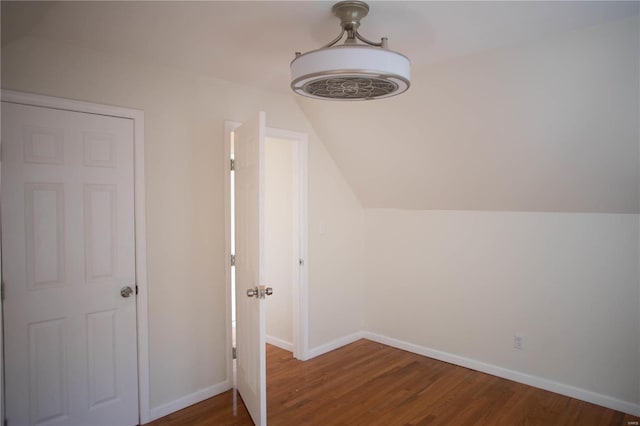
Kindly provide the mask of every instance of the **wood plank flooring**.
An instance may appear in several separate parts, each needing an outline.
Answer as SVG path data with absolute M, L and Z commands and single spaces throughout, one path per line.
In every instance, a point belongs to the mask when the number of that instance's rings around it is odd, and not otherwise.
M 291 353 L 267 344 L 267 378 L 268 422 L 269 426 L 336 425 L 361 426 L 384 425 L 544 425 L 601 425 L 632 426 L 640 424 L 637 417 L 436 360 L 417 355 L 363 339 L 339 349 L 305 362 L 293 359 Z M 151 426 L 253 425 L 248 413 L 238 396 L 234 414 L 234 391 L 229 391 L 152 422 Z

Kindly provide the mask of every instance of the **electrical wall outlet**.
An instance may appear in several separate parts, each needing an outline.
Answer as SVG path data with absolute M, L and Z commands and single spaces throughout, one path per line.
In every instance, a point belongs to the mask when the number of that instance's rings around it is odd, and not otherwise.
M 520 334 L 515 334 L 514 337 L 514 348 L 519 350 L 523 350 L 524 348 L 524 336 Z

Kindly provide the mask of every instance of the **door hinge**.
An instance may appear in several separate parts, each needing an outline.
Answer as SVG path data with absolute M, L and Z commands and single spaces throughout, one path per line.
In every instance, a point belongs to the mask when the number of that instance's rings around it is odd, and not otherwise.
M 299 260 L 299 264 L 300 266 L 304 266 L 304 259 L 300 258 Z
M 232 157 L 230 160 L 230 170 L 233 171 L 235 170 L 235 161 Z
M 238 348 L 234 347 L 232 349 L 232 359 L 237 359 L 237 349 Z
M 138 285 L 135 285 L 135 294 L 138 295 L 139 290 Z
M 231 266 L 235 266 L 236 264 L 236 258 L 235 254 L 231 254 L 230 257 Z

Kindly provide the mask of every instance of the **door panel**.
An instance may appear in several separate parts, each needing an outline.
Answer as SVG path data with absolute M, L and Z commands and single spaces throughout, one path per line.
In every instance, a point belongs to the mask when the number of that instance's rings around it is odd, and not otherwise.
M 68 410 L 67 411 L 68 401 L 66 390 L 67 386 L 67 378 L 65 373 L 64 356 L 64 341 L 63 337 L 65 322 L 62 318 L 29 324 L 28 329 L 29 338 L 28 371 L 28 376 L 30 391 L 29 395 L 31 411 L 31 417 L 36 424 L 48 421 L 63 420 L 67 418 Z M 12 418 L 10 413 L 7 418 Z
M 123 286 L 135 286 L 135 264 L 133 170 L 133 120 L 2 102 L 2 248 L 4 281 L 6 416 L 10 425 L 44 424 L 51 425 L 133 425 L 138 423 L 138 400 L 136 314 L 135 296 L 126 299 L 119 294 Z
M 247 297 L 247 290 L 256 289 L 262 284 L 264 265 L 263 247 L 264 235 L 264 190 L 263 185 L 264 159 L 265 115 L 261 111 L 257 117 L 236 129 L 234 143 L 236 221 L 235 219 L 236 277 L 237 385 L 240 394 L 253 420 L 256 425 L 266 425 L 266 375 L 264 299 L 259 297 Z

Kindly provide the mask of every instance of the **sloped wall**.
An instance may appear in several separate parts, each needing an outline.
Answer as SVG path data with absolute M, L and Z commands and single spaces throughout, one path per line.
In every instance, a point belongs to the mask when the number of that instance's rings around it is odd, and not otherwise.
M 511 211 L 543 211 L 611 213 L 640 213 L 639 118 L 640 110 L 640 23 L 635 16 L 604 24 L 536 40 L 516 46 L 480 52 L 429 66 L 417 65 L 412 68 L 412 86 L 405 94 L 384 100 L 360 103 L 325 103 L 299 98 L 298 102 L 314 123 L 315 128 L 365 208 L 376 208 Z

